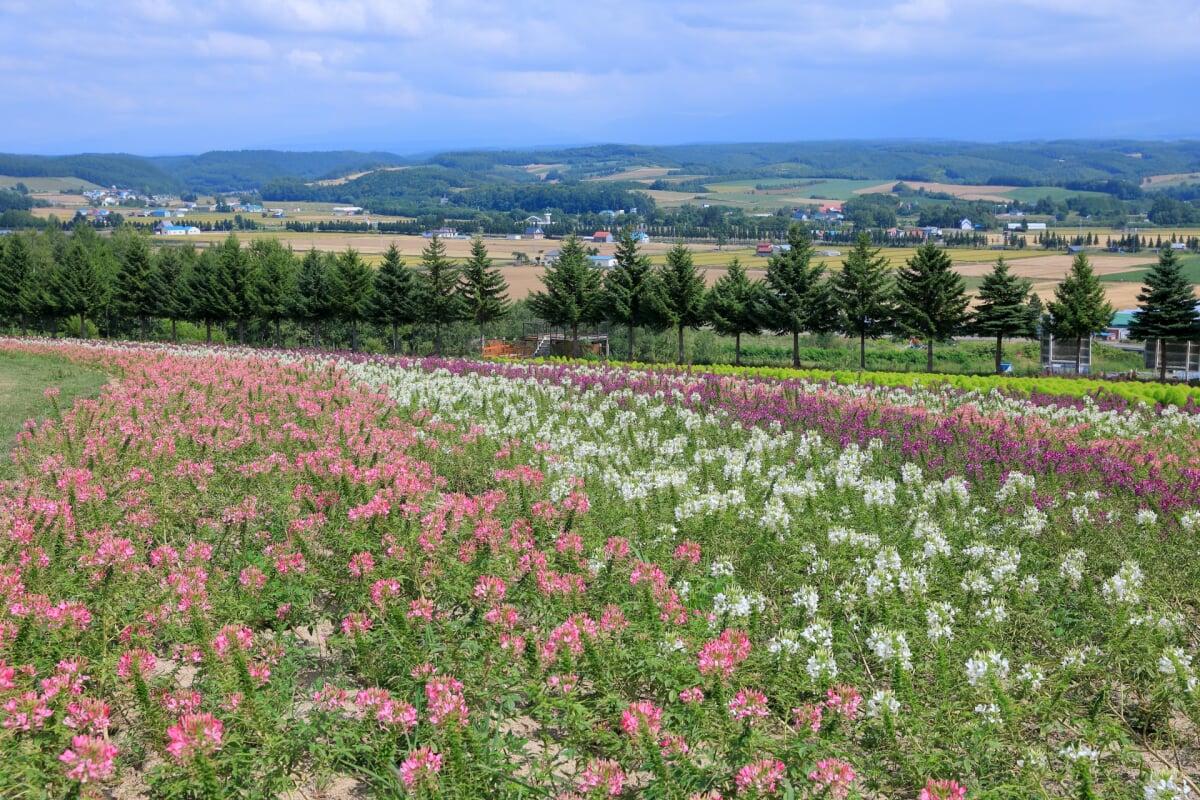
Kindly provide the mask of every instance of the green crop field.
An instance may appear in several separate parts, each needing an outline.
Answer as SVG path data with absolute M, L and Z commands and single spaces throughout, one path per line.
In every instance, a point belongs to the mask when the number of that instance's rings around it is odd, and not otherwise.
M 1044 198 L 1049 198 L 1053 201 L 1058 202 L 1062 201 L 1069 197 L 1105 197 L 1103 193 L 1087 191 L 1072 190 L 1059 187 L 1033 186 L 1031 187 L 1023 187 L 997 192 L 997 194 L 1026 203 L 1032 203 Z
M 1100 276 L 1100 280 L 1107 282 L 1118 282 L 1143 283 L 1146 277 L 1154 266 L 1154 262 L 1150 262 L 1143 267 L 1138 267 L 1127 271 Z M 1183 274 L 1188 281 L 1194 284 L 1200 284 L 1200 255 L 1187 255 L 1180 258 Z
M 72 193 L 77 193 L 81 190 L 87 190 L 101 188 L 96 184 L 74 177 L 20 177 L 0 175 L 0 189 L 15 189 L 18 183 L 23 183 L 31 193 L 58 193 L 65 190 Z

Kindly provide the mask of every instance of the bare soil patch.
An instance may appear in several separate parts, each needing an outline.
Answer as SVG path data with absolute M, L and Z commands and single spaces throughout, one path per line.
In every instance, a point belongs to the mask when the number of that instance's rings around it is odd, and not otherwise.
M 305 185 L 328 186 L 338 186 L 376 172 L 391 171 L 397 171 L 409 168 L 405 166 L 392 166 L 363 171 L 334 179 L 314 181 Z
M 1154 175 L 1143 178 L 1142 182 L 1142 186 L 1149 187 L 1176 182 L 1187 180 L 1200 180 L 1200 173 L 1192 172 L 1194 173 L 1178 173 Z
M 597 181 L 611 181 L 626 180 L 643 181 L 648 183 L 659 177 L 666 175 L 670 170 L 669 168 L 649 167 L 641 167 L 628 170 L 610 175 L 587 179 Z

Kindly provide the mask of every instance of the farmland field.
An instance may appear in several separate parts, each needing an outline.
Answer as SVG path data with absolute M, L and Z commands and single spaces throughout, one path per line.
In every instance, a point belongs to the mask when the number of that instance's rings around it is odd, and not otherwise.
M 74 177 L 19 177 L 0 175 L 0 190 L 9 189 L 14 189 L 18 183 L 23 183 L 32 194 L 59 194 L 62 190 L 74 191 L 82 189 L 87 190 L 101 188 L 97 185 L 88 181 Z
M 0 794 L 142 797 L 310 797 L 326 792 L 386 797 L 972 797 L 1183 798 L 1197 775 L 1200 483 L 1196 408 L 1149 408 L 1108 393 L 1077 398 L 1069 381 L 890 388 L 824 380 L 570 365 L 391 360 L 207 349 L 3 340 L 0 349 L 69 360 L 117 377 L 104 391 L 21 438 L 3 503 L 0 627 Z

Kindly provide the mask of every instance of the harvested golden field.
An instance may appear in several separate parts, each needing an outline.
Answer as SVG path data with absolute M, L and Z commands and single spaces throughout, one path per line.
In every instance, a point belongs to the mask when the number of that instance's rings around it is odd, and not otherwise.
M 1001 203 L 1011 202 L 1012 199 L 1001 194 L 1018 188 L 1011 186 L 989 185 L 964 185 L 930 182 L 916 182 L 904 181 L 905 184 L 915 190 L 923 189 L 927 192 L 937 192 L 951 195 L 959 199 L 989 201 Z M 871 187 L 855 190 L 855 194 L 886 194 L 891 193 L 898 180 Z
M 310 182 L 306 185 L 327 186 L 338 186 L 376 172 L 407 170 L 409 168 L 405 166 L 391 166 L 358 172 L 334 179 L 321 180 Z
M 650 167 L 640 167 L 609 175 L 596 177 L 587 179 L 593 181 L 619 181 L 623 180 L 640 181 L 647 183 L 653 182 L 653 180 L 666 175 L 670 172 L 670 168 Z
M 1154 187 L 1166 184 L 1178 183 L 1190 180 L 1200 180 L 1200 173 L 1178 173 L 1155 175 L 1143 178 L 1141 186 L 1145 187 Z

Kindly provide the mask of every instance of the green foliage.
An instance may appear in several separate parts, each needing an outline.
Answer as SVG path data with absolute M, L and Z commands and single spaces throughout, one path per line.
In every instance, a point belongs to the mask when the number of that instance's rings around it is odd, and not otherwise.
M 417 314 L 419 321 L 433 325 L 435 330 L 434 345 L 435 354 L 442 354 L 442 327 L 463 318 L 465 311 L 462 298 L 458 290 L 460 273 L 446 255 L 445 245 L 438 236 L 433 236 L 421 255 L 421 271 L 416 275 L 417 298 Z
M 1011 274 L 1002 256 L 997 261 L 992 272 L 985 277 L 978 294 L 979 303 L 970 320 L 969 329 L 978 336 L 996 337 L 995 365 L 997 374 L 1001 371 L 1002 355 L 1002 339 L 1014 337 L 1031 338 L 1036 336 L 1041 313 L 1040 302 L 1034 303 L 1035 297 L 1031 296 L 1032 281 Z
M 1065 278 L 1055 289 L 1055 300 L 1048 303 L 1047 308 L 1052 317 L 1050 325 L 1054 335 L 1080 341 L 1103 329 L 1112 319 L 1113 307 L 1105 298 L 1104 288 L 1092 270 L 1086 254 L 1080 252 L 1074 257 L 1070 270 Z M 1080 371 L 1079 356 L 1077 352 L 1076 372 Z
M 764 297 L 762 285 L 759 281 L 751 281 L 736 256 L 728 266 L 726 274 L 721 276 L 707 294 L 705 300 L 705 314 L 717 334 L 735 337 L 735 364 L 741 364 L 741 337 L 746 334 L 754 334 L 760 330 L 761 306 Z
M 782 333 L 790 333 L 793 337 L 793 366 L 799 365 L 798 340 L 799 334 L 823 327 L 823 321 L 817 312 L 823 310 L 820 295 L 823 291 L 822 278 L 825 271 L 824 263 L 812 265 L 813 248 L 810 236 L 799 225 L 792 225 L 788 232 L 789 250 L 770 256 L 764 281 L 765 303 L 763 309 L 763 327 Z
M 665 265 L 653 273 L 652 304 L 661 326 L 673 328 L 677 331 L 678 343 L 677 363 L 684 363 L 684 349 L 683 332 L 685 328 L 697 328 L 705 323 L 705 288 L 703 278 L 694 262 L 691 251 L 681 243 L 677 243 L 667 254 Z
M 583 244 L 579 238 L 572 234 L 564 242 L 557 259 L 545 269 L 542 279 L 545 290 L 533 293 L 527 301 L 532 312 L 550 324 L 567 326 L 571 328 L 573 354 L 578 355 L 578 331 L 580 324 L 597 321 L 603 317 L 603 298 L 601 273 L 590 266 Z
M 394 241 L 384 253 L 381 265 L 375 274 L 374 289 L 370 316 L 376 322 L 390 326 L 392 352 L 396 354 L 399 350 L 398 326 L 414 322 L 417 318 L 414 274 L 405 264 Z
M 371 307 L 373 288 L 373 274 L 370 268 L 352 247 L 337 255 L 331 276 L 330 285 L 334 311 L 336 316 L 351 326 L 351 350 L 358 351 L 358 323 L 368 318 L 369 311 Z
M 1138 296 L 1138 310 L 1129 327 L 1130 337 L 1141 340 L 1186 341 L 1200 339 L 1200 319 L 1196 311 L 1196 301 L 1193 285 L 1183 276 L 1181 260 L 1174 250 L 1168 247 L 1161 249 L 1157 264 L 1146 277 L 1146 281 L 1142 291 Z M 1160 380 L 1165 380 L 1167 363 L 1165 358 L 1158 358 Z
M 464 308 L 465 318 L 479 325 L 481 346 L 485 337 L 485 325 L 502 318 L 508 313 L 509 303 L 507 294 L 508 284 L 498 269 L 492 267 L 488 252 L 482 238 L 476 236 L 471 243 L 471 255 L 461 271 L 459 290 Z
M 615 249 L 616 265 L 604 275 L 604 316 L 608 321 L 623 325 L 628 329 L 627 358 L 632 360 L 634 349 L 636 328 L 653 324 L 655 320 L 652 297 L 653 284 L 651 263 L 649 258 L 640 254 L 637 242 L 629 230 L 625 230 L 620 235 Z
M 257 239 L 250 246 L 248 256 L 250 263 L 250 277 L 249 294 L 256 316 L 273 324 L 276 332 L 275 341 L 276 346 L 282 346 L 281 323 L 287 318 L 295 290 L 296 274 L 296 260 L 290 247 L 284 247 L 277 239 Z
M 891 288 L 889 260 L 880 255 L 881 248 L 872 248 L 870 236 L 865 233 L 860 233 L 840 272 L 831 277 L 832 296 L 839 312 L 839 329 L 845 334 L 858 337 L 860 346 L 860 368 L 865 369 L 865 340 L 883 335 L 889 329 L 892 310 L 889 303 Z
M 934 342 L 945 342 L 966 321 L 969 301 L 962 278 L 954 271 L 949 256 L 935 244 L 927 241 L 897 274 L 895 318 L 901 329 L 926 340 L 927 371 L 932 371 Z

